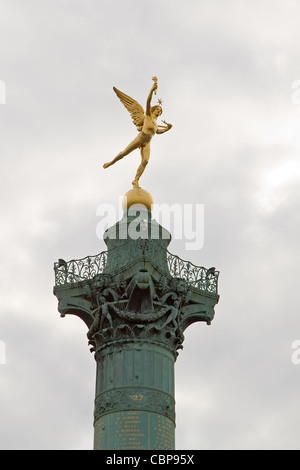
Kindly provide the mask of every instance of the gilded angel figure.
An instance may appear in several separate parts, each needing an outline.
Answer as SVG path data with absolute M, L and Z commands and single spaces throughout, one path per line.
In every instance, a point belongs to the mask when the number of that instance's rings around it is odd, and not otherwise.
M 151 106 L 152 97 L 158 87 L 157 82 L 157 78 L 153 77 L 154 84 L 153 85 L 148 96 L 146 106 L 146 113 L 138 102 L 114 87 L 113 89 L 120 100 L 129 112 L 133 121 L 139 132 L 136 138 L 110 162 L 105 163 L 102 167 L 107 168 L 115 163 L 136 149 L 140 147 L 141 157 L 141 163 L 137 170 L 135 178 L 132 182 L 134 188 L 139 188 L 139 180 L 145 169 L 148 163 L 150 155 L 150 143 L 154 134 L 161 134 L 171 129 L 172 125 L 167 123 L 164 121 L 165 126 L 161 126 L 157 124 L 157 119 L 162 114 L 161 99 L 158 105 Z

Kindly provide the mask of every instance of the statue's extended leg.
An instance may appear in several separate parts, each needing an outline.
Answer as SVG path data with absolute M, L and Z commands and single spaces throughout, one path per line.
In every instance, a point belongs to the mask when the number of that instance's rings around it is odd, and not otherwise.
M 119 160 L 123 158 L 125 155 L 121 154 L 123 153 L 121 152 L 110 162 L 108 162 L 103 165 L 103 168 L 107 168 L 115 163 Z
M 141 144 L 139 135 L 121 152 L 110 162 L 105 163 L 103 166 L 103 168 L 107 168 L 115 163 L 130 153 L 134 150 L 140 147 Z
M 141 155 L 142 159 L 141 163 L 138 168 L 136 174 L 135 178 L 132 182 L 134 188 L 139 188 L 139 180 L 145 169 L 148 163 L 150 155 L 150 144 L 148 144 L 141 148 Z

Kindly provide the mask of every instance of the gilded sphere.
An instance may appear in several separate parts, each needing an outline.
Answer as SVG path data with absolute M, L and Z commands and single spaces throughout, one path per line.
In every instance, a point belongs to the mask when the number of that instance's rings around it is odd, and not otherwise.
M 122 206 L 124 212 L 128 210 L 131 206 L 136 205 L 140 205 L 145 206 L 150 213 L 152 209 L 153 199 L 150 193 L 145 190 L 141 188 L 133 188 L 126 193 L 123 199 Z

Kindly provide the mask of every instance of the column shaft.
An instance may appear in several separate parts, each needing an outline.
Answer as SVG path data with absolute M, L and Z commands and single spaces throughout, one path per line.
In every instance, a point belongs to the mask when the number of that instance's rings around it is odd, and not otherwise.
M 116 344 L 106 348 L 97 354 L 97 374 L 94 429 L 94 450 L 108 449 L 122 450 L 137 449 L 141 450 L 166 449 L 175 449 L 175 413 L 174 390 L 174 357 L 170 351 L 158 345 L 142 343 L 126 343 L 121 346 Z

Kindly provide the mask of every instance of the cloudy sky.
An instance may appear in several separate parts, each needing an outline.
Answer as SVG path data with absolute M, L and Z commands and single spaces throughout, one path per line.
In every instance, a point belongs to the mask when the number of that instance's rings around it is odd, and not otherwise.
M 178 449 L 299 449 L 299 420 L 300 354 L 292 347 L 300 337 L 299 289 L 300 117 L 300 4 L 298 0 L 151 0 L 0 0 L 0 127 L 1 197 L 0 340 L 6 351 L 0 366 L 0 449 L 91 449 L 93 444 L 93 407 L 96 365 L 87 344 L 85 324 L 75 316 L 60 319 L 53 291 L 53 264 L 60 256 L 67 260 L 100 253 L 106 246 L 97 233 L 97 208 L 108 203 L 118 207 L 119 198 L 128 190 L 139 161 L 138 151 L 104 172 L 101 165 L 125 147 L 136 134 L 129 115 L 111 90 L 115 86 L 144 104 L 155 74 L 159 80 L 158 97 L 163 99 L 164 119 L 174 125 L 170 132 L 153 138 L 150 164 L 142 177 L 142 186 L 150 191 L 156 203 L 204 204 L 204 244 L 201 250 L 186 250 L 186 239 L 173 239 L 168 250 L 200 266 L 214 266 L 221 271 L 219 285 L 220 299 L 212 325 L 192 324 L 185 332 L 185 343 L 176 363 L 176 444 Z

